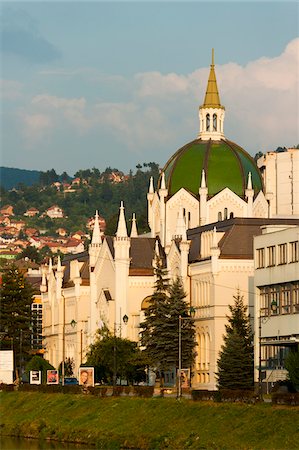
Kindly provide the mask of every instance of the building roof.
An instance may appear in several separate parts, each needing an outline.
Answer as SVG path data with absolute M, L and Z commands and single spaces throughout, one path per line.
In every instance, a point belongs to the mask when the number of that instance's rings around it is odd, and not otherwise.
M 220 96 L 219 96 L 217 84 L 215 71 L 214 66 L 215 68 L 214 61 L 214 49 L 212 49 L 212 64 L 211 62 L 209 77 L 205 96 L 204 100 L 204 104 L 200 107 L 203 108 L 219 108 L 224 109 L 220 102 Z
M 243 149 L 235 143 L 226 139 L 222 139 L 218 141 L 207 140 L 203 140 L 199 138 L 187 144 L 181 148 L 169 159 L 164 168 L 166 186 L 169 196 L 172 196 L 182 188 L 184 188 L 198 197 L 201 184 L 202 171 L 204 168 L 209 197 L 213 196 L 227 187 L 239 196 L 244 198 L 250 171 L 252 178 L 252 186 L 256 194 L 264 189 L 261 175 L 252 157 Z
M 283 219 L 275 218 L 271 219 L 259 218 L 234 218 L 214 223 L 188 230 L 187 235 L 191 242 L 189 257 L 189 263 L 200 261 L 205 259 L 201 257 L 201 233 L 212 230 L 216 227 L 217 232 L 223 232 L 224 234 L 218 244 L 220 251 L 219 259 L 253 259 L 253 240 L 254 236 L 262 235 L 262 227 L 266 225 L 299 225 L 299 219 Z

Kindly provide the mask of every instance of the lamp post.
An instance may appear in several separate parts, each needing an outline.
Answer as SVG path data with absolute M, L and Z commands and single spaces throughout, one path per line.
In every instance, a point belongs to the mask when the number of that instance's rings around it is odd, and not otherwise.
M 62 386 L 64 386 L 65 370 L 65 297 L 63 293 L 62 292 L 63 304 L 63 318 L 62 337 L 63 345 L 62 350 Z
M 262 323 L 266 323 L 270 318 L 271 316 L 271 312 L 276 315 L 278 307 L 276 300 L 272 300 L 270 304 L 270 309 L 268 309 L 268 316 L 262 316 L 262 309 L 260 306 L 259 315 L 259 376 L 258 380 L 259 390 L 259 399 L 263 401 L 263 394 L 262 383 L 263 379 L 262 374 Z
M 63 299 L 63 318 L 62 337 L 62 343 L 63 341 L 62 350 L 62 366 L 61 370 L 62 376 L 62 386 L 64 386 L 65 372 L 65 328 L 66 324 L 65 321 L 65 297 L 63 293 L 61 295 Z M 73 319 L 72 320 L 70 323 L 71 327 L 73 328 L 76 326 L 77 322 Z
M 178 378 L 178 391 L 177 398 L 180 400 L 182 396 L 182 378 L 181 380 L 182 370 L 182 322 L 185 320 L 194 320 L 195 310 L 195 308 L 191 306 L 189 309 L 190 316 L 184 317 L 181 315 L 179 315 L 179 319 L 178 340 L 178 357 L 179 361 Z
M 114 324 L 114 338 L 113 357 L 113 387 L 117 386 L 116 385 L 117 369 L 117 356 L 116 349 L 117 351 L 116 340 L 116 328 L 117 324 L 115 322 Z M 128 316 L 125 314 L 122 319 L 125 325 L 128 323 Z M 120 332 L 120 338 L 121 336 L 121 328 L 122 324 L 120 322 L 119 326 Z

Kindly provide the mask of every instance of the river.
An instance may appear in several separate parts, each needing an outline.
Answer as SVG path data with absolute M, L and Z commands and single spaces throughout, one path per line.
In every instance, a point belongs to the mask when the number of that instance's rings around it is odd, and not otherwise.
M 0 444 L 1 450 L 87 450 L 91 449 L 90 445 L 77 444 L 71 443 L 63 443 L 55 441 L 48 441 L 33 439 L 18 438 L 3 436 L 1 436 Z

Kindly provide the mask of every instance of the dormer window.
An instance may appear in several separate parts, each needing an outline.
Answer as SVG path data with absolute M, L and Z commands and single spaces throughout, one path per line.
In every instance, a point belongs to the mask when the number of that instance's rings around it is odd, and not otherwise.
M 206 117 L 206 130 L 209 131 L 210 129 L 210 114 L 207 114 Z
M 213 115 L 213 131 L 217 131 L 217 115 L 215 112 Z

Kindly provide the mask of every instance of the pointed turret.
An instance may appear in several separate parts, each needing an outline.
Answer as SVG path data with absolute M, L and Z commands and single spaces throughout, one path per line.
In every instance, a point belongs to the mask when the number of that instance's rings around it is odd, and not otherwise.
M 126 222 L 125 219 L 123 201 L 121 201 L 121 202 L 119 216 L 118 222 L 118 226 L 116 236 L 119 237 L 128 237 L 127 232 Z
M 166 189 L 165 178 L 165 174 L 166 173 L 162 172 L 161 179 L 161 185 L 160 189 L 166 190 L 164 189 Z
M 252 187 L 252 176 L 250 171 L 248 174 L 247 188 L 245 192 L 245 195 L 247 199 L 247 217 L 252 217 L 253 215 L 253 203 L 254 191 Z
M 250 190 L 252 189 L 252 179 L 251 172 L 248 173 L 248 178 L 247 189 Z
M 130 237 L 132 238 L 133 237 L 138 237 L 138 234 L 136 222 L 136 218 L 135 213 L 133 213 L 132 220 L 132 224 Z
M 199 111 L 200 131 L 198 137 L 204 140 L 210 140 L 208 139 L 217 140 L 224 139 L 223 126 L 225 111 L 224 105 L 221 105 L 220 98 L 218 90 L 215 70 L 214 57 L 214 49 L 212 49 L 212 61 L 210 67 L 210 71 L 204 101 L 204 103 L 200 106 Z
M 100 245 L 101 243 L 101 235 L 99 223 L 98 216 L 98 211 L 96 211 L 95 218 L 94 226 L 93 231 L 91 244 L 94 246 L 96 245 Z
M 208 193 L 208 189 L 206 186 L 206 180 L 205 171 L 203 168 L 202 171 L 201 185 L 199 189 L 200 202 L 199 207 L 199 221 L 200 225 L 202 225 L 206 224 L 207 216 L 207 205 Z
M 212 62 L 210 66 L 210 70 L 208 82 L 205 97 L 204 102 L 201 108 L 220 108 L 224 109 L 220 102 L 220 98 L 218 90 L 215 71 L 214 56 L 214 49 L 212 49 Z
M 149 190 L 148 193 L 150 194 L 154 194 L 154 189 L 153 178 L 151 175 L 150 180 Z
M 61 272 L 62 267 L 61 264 L 61 260 L 60 255 L 58 255 L 57 262 L 57 272 Z
M 162 246 L 166 246 L 166 200 L 165 200 L 168 194 L 168 191 L 166 187 L 165 177 L 165 173 L 163 172 L 162 171 L 161 177 L 159 193 L 160 201 L 160 233 L 159 233 L 161 241 Z M 170 244 L 170 242 L 167 243 Z
M 123 202 L 121 202 L 119 216 L 117 232 L 114 238 L 114 254 L 115 276 L 115 296 L 114 315 L 116 318 L 121 310 L 122 314 L 127 314 L 128 310 L 129 295 L 128 290 L 128 285 L 130 261 L 130 252 L 131 240 L 127 234 L 127 230 Z M 123 338 L 127 337 L 128 328 L 123 328 Z
M 49 259 L 48 274 L 51 274 L 53 266 L 52 265 L 52 258 Z
M 90 267 L 91 271 L 93 271 L 98 257 L 101 249 L 102 243 L 99 221 L 98 211 L 96 211 L 95 216 L 94 226 L 93 228 L 91 244 L 89 245 Z
M 202 173 L 201 184 L 201 188 L 206 188 L 206 184 L 205 171 L 206 170 L 202 169 Z

